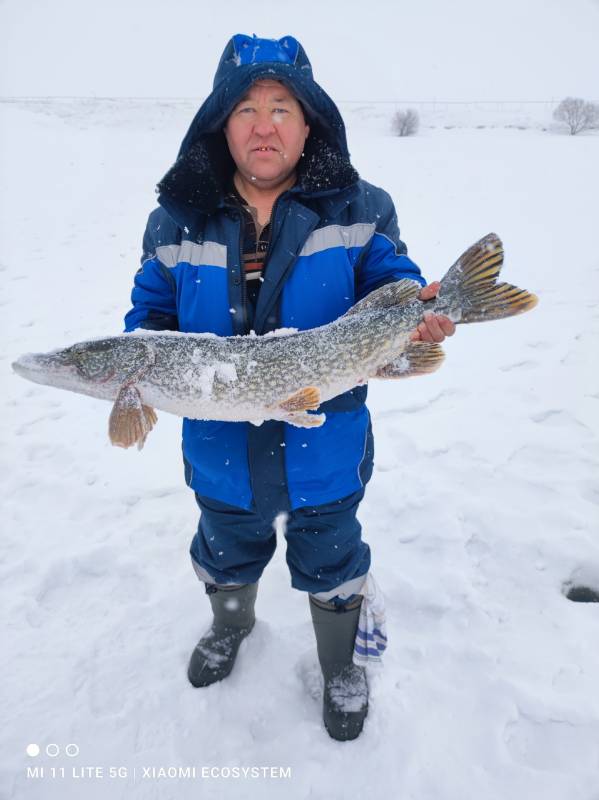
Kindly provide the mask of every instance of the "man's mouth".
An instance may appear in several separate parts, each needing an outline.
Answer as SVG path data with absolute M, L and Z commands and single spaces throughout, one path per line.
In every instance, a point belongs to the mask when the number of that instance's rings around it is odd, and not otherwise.
M 259 146 L 261 147 L 254 148 L 254 151 L 262 152 L 266 152 L 270 151 L 275 152 L 279 152 L 276 148 L 267 146 Z

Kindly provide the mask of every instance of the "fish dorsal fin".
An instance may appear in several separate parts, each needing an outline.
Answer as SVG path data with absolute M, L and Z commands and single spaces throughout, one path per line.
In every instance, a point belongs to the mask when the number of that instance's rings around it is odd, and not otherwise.
M 418 282 L 410 279 L 401 279 L 401 280 L 389 283 L 373 291 L 347 311 L 344 316 L 348 316 L 369 311 L 380 310 L 408 303 L 418 298 L 422 287 Z

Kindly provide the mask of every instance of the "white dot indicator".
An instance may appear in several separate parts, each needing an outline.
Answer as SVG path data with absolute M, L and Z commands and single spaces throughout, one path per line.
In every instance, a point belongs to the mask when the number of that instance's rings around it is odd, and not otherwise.
M 58 757 L 60 750 L 59 744 L 51 743 L 46 746 L 46 755 L 50 757 Z
M 35 757 L 39 755 L 40 751 L 40 749 L 39 745 L 32 743 L 27 746 L 26 751 L 27 755 L 31 757 Z

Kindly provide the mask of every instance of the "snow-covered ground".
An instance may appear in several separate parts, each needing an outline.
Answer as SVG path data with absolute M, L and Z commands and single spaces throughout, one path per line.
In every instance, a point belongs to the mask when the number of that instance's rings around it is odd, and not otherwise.
M 153 186 L 172 162 L 193 110 L 174 101 L 98 104 L 82 101 L 69 104 L 3 104 L 0 108 L 2 193 L 0 210 L 2 503 L 1 598 L 8 629 L 2 659 L 1 798 L 70 798 L 346 798 L 349 794 L 422 800 L 599 799 L 599 605 L 569 602 L 562 593 L 570 580 L 599 588 L 599 428 L 597 190 L 599 183 L 599 134 L 569 136 L 537 130 L 424 128 L 417 138 L 399 139 L 372 130 L 369 110 L 347 115 L 354 164 L 365 178 L 388 189 L 396 201 L 403 236 L 429 280 L 439 278 L 463 249 L 492 229 L 503 238 L 506 252 L 505 279 L 539 294 L 539 307 L 523 317 L 460 329 L 447 344 L 444 368 L 432 376 L 371 385 L 370 402 L 376 434 L 376 470 L 361 510 L 365 536 L 374 550 L 373 572 L 387 597 L 390 642 L 384 669 L 371 675 L 371 710 L 362 736 L 352 744 L 332 742 L 321 726 L 318 669 L 306 597 L 290 589 L 283 540 L 260 585 L 257 629 L 243 645 L 233 676 L 207 690 L 193 690 L 185 678 L 188 655 L 210 620 L 207 601 L 186 554 L 198 519 L 193 496 L 183 483 L 178 419 L 162 414 L 142 453 L 111 448 L 107 438 L 108 403 L 25 383 L 9 371 L 15 356 L 121 330 L 146 215 L 154 205 Z M 201 767 L 291 767 L 289 778 L 202 778 Z M 144 778 L 143 767 L 194 767 L 197 778 Z M 47 744 L 78 744 L 78 757 L 45 755 Z M 71 770 L 92 767 L 104 767 L 104 777 L 72 777 Z M 26 768 L 44 766 L 46 778 L 26 778 Z M 109 778 L 109 767 L 127 767 L 128 777 Z M 25 755 L 32 742 L 43 748 L 38 758 Z

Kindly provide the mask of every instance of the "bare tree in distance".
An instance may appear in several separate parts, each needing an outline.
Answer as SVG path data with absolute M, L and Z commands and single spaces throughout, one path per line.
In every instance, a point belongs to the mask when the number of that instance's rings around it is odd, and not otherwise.
M 398 136 L 409 136 L 417 133 L 419 125 L 419 116 L 416 110 L 412 109 L 408 109 L 404 110 L 398 110 L 394 115 L 392 119 L 392 131 Z
M 599 106 L 585 101 L 579 98 L 568 97 L 563 99 L 554 111 L 553 116 L 556 120 L 567 124 L 571 135 L 575 135 L 581 131 L 587 129 L 592 128 L 599 123 Z

